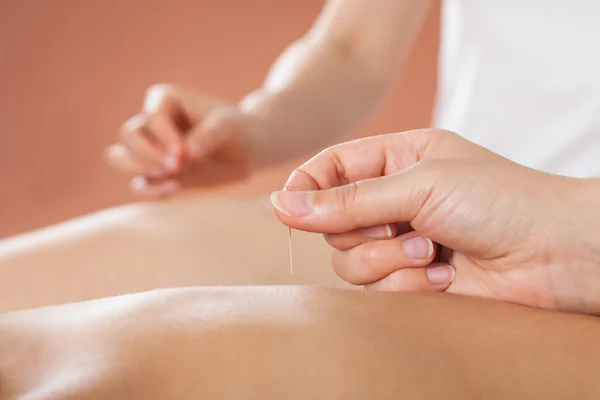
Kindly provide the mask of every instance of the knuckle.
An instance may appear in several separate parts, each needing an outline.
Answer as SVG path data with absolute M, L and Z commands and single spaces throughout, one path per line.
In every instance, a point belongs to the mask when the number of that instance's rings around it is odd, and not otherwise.
M 334 167 L 337 180 L 339 181 L 341 185 L 346 185 L 350 182 L 347 176 L 346 168 L 338 152 L 339 147 L 338 146 L 333 146 L 326 149 L 324 155 L 330 160 Z
M 336 195 L 335 204 L 339 204 L 340 211 L 345 218 L 349 220 L 352 225 L 356 226 L 357 221 L 354 213 L 357 202 L 358 194 L 358 184 L 355 182 L 353 182 L 348 184 L 338 187 L 334 194 Z

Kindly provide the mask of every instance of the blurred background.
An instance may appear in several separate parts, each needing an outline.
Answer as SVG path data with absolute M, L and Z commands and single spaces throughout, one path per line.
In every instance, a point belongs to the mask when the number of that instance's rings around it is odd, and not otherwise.
M 145 89 L 154 83 L 169 82 L 236 102 L 260 84 L 272 62 L 288 44 L 306 31 L 323 5 L 324 0 L 174 0 L 95 0 L 0 0 L 0 124 L 2 139 L 0 146 L 0 238 L 37 228 L 100 209 L 136 200 L 128 191 L 126 179 L 107 167 L 102 159 L 102 150 L 115 140 L 119 126 L 141 107 Z M 434 97 L 439 26 L 439 4 L 435 4 L 395 92 L 387 105 L 359 134 L 383 133 L 428 126 Z M 262 194 L 281 187 L 290 172 L 303 158 L 255 176 L 248 182 L 219 190 L 236 194 Z

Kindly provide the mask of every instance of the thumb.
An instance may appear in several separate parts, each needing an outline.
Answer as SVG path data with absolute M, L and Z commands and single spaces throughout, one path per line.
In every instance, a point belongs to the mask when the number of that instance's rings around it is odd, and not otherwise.
M 433 179 L 425 177 L 418 165 L 397 174 L 365 180 L 321 191 L 281 191 L 272 193 L 271 200 L 278 218 L 286 225 L 295 229 L 321 233 L 341 233 L 361 228 L 389 223 L 410 222 L 415 218 L 433 190 Z

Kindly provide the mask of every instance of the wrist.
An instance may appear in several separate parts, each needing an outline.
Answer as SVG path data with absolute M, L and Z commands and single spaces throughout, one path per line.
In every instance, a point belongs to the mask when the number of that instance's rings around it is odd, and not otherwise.
M 272 102 L 271 96 L 266 93 L 264 89 L 260 88 L 248 94 L 248 95 L 241 100 L 238 106 L 246 121 L 247 127 L 246 132 L 248 149 L 253 169 L 261 168 L 283 161 L 281 152 L 275 151 L 278 143 L 281 139 L 277 137 L 283 135 L 277 135 L 273 126 L 272 116 L 270 111 Z
M 564 191 L 568 195 L 569 207 L 566 211 L 567 215 L 576 220 L 578 229 L 582 235 L 589 238 L 590 243 L 600 254 L 600 178 L 587 178 L 585 179 L 571 179 L 573 189 Z
M 575 277 L 572 287 L 572 300 L 581 304 L 587 313 L 600 315 L 600 183 L 600 179 L 596 178 L 577 179 L 567 178 L 561 178 L 567 183 L 561 188 L 566 196 L 566 201 L 563 210 L 562 228 L 565 234 L 565 242 L 570 248 L 571 259 L 564 261 L 569 264 L 570 276 Z

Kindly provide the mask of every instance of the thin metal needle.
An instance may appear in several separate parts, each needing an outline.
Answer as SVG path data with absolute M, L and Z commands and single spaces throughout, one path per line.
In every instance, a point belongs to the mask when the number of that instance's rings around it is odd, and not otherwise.
M 288 227 L 289 248 L 290 270 L 290 274 L 293 275 L 293 265 L 292 246 L 292 231 L 291 227 Z M 289 188 L 287 184 L 285 185 L 284 186 L 284 190 L 289 190 Z
M 289 250 L 290 268 L 290 274 L 293 275 L 293 266 L 292 247 L 292 241 L 291 232 L 291 228 L 288 227 L 289 241 Z

